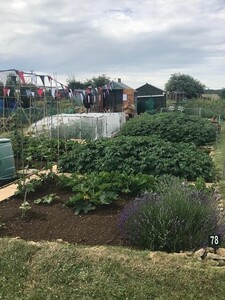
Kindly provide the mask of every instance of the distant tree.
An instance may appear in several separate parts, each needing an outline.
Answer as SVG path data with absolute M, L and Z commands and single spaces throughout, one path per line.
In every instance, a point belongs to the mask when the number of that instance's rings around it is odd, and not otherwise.
M 221 99 L 225 99 L 225 88 L 222 88 L 219 95 Z
M 73 90 L 76 89 L 84 89 L 88 87 L 88 86 L 92 86 L 93 88 L 100 87 L 101 87 L 109 83 L 111 79 L 104 74 L 97 77 L 93 77 L 90 79 L 86 79 L 84 82 L 78 81 L 73 77 L 67 80 L 68 87 Z
M 104 74 L 101 75 L 97 77 L 92 77 L 91 79 L 87 80 L 86 80 L 85 84 L 86 88 L 88 86 L 97 87 L 101 87 L 108 84 L 110 82 L 110 78 L 108 77 Z
M 76 77 L 73 77 L 69 79 L 68 78 L 67 83 L 68 87 L 72 90 L 77 89 L 83 89 L 85 88 L 85 84 L 80 81 L 78 81 L 74 78 Z
M 205 86 L 204 84 L 190 76 L 191 75 L 176 73 L 172 74 L 165 86 L 166 91 L 171 92 L 181 92 L 185 94 L 185 97 L 189 98 L 196 98 L 201 94 L 204 92 Z

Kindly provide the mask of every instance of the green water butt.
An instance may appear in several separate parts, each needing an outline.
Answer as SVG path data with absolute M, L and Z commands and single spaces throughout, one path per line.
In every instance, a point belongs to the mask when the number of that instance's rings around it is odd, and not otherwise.
M 4 138 L 0 138 L 0 180 L 7 180 L 12 179 L 16 177 L 15 163 L 12 146 L 10 139 Z

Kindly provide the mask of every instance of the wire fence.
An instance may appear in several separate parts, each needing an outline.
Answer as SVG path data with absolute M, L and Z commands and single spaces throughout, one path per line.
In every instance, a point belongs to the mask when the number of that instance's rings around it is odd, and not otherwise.
M 166 108 L 161 108 L 160 112 L 172 112 L 174 111 L 182 113 L 189 115 L 195 115 L 204 118 L 210 119 L 214 116 L 216 117 L 219 123 L 220 123 L 222 119 L 222 115 L 215 111 L 211 109 L 201 108 L 192 107 L 194 108 L 186 108 L 182 106 L 170 106 Z

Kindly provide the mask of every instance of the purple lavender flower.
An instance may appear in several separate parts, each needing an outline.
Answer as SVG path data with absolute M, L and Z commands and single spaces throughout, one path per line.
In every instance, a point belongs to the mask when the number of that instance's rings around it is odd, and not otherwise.
M 172 177 L 170 178 L 167 177 L 160 182 L 158 186 L 158 193 L 146 193 L 132 201 L 124 208 L 119 218 L 119 227 L 123 238 L 131 243 L 140 247 L 155 250 L 174 251 L 191 250 L 204 244 L 208 239 L 208 235 L 212 232 L 225 234 L 225 225 L 218 226 L 221 216 L 218 210 L 213 195 L 203 190 L 198 190 L 194 187 L 191 187 L 186 184 L 182 184 L 181 180 Z

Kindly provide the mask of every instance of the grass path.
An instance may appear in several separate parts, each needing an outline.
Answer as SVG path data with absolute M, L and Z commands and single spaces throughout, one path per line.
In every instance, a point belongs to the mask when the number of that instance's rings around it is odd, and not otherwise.
M 214 148 L 215 148 L 213 155 L 213 159 L 215 163 L 218 174 L 220 179 L 219 182 L 219 189 L 220 193 L 225 200 L 225 122 L 224 122 L 220 125 L 222 125 L 221 130 L 221 132 L 216 143 L 215 144 Z
M 21 240 L 2 238 L 0 242 L 0 298 L 5 300 L 18 299 L 24 300 L 29 299 L 39 300 L 58 299 L 66 300 L 71 299 L 87 300 L 96 299 L 119 299 L 123 300 L 130 299 L 146 300 L 151 299 L 165 300 L 196 299 L 224 299 L 225 281 L 224 282 L 225 268 L 209 266 L 184 253 L 174 254 L 168 254 L 160 252 L 139 251 L 116 247 L 89 247 L 59 243 L 51 243 L 45 242 L 41 243 L 27 242 Z

